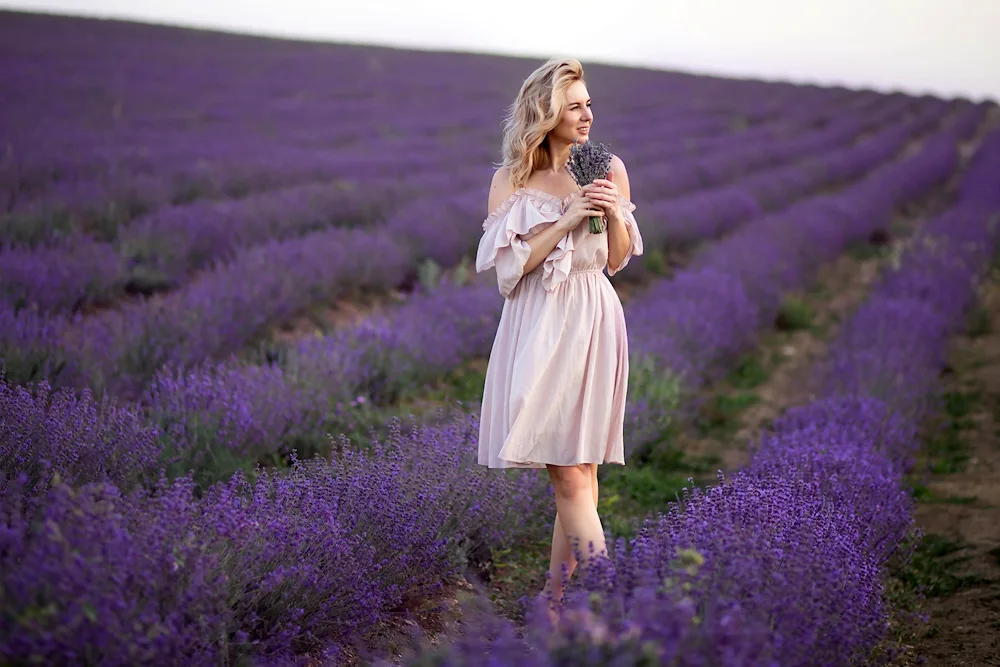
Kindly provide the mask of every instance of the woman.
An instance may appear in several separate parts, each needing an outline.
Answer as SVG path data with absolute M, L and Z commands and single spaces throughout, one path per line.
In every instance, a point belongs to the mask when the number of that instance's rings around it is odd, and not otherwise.
M 568 579 L 577 564 L 573 545 L 579 543 L 582 557 L 606 555 L 604 533 L 598 513 L 597 464 L 624 464 L 623 427 L 629 366 L 625 321 L 621 302 L 607 277 L 622 269 L 633 255 L 642 255 L 642 242 L 632 210 L 628 177 L 623 160 L 613 155 L 608 176 L 580 189 L 565 168 L 573 142 L 587 140 L 594 117 L 581 63 L 574 59 L 552 59 L 533 72 L 524 82 L 504 122 L 503 165 L 493 176 L 477 259 L 478 273 L 495 266 L 500 294 L 506 298 L 486 373 L 479 441 L 479 463 L 494 468 L 522 467 L 547 468 L 553 486 L 557 509 L 551 547 L 550 575 L 546 588 L 556 602 L 563 596 L 563 565 Z M 604 217 L 602 234 L 589 232 L 589 216 Z

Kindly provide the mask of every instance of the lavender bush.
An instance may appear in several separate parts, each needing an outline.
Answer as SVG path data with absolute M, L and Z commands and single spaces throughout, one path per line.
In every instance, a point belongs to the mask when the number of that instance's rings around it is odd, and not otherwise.
M 129 665 L 155 662 L 166 656 L 186 664 L 206 664 L 220 659 L 242 640 L 231 620 L 224 572 L 213 552 L 212 536 L 203 532 L 204 515 L 184 482 L 178 482 L 154 496 L 126 498 L 111 484 L 88 484 L 77 489 L 57 483 L 34 511 L 21 499 L 27 489 L 24 475 L 0 497 L 0 512 L 5 526 L 0 542 L 0 660 L 9 664 L 54 663 Z M 219 541 L 241 538 L 239 526 L 231 513 L 209 517 Z
M 0 247 L 0 298 L 5 298 L 17 308 L 29 308 L 38 312 L 59 313 L 73 312 L 95 304 L 105 303 L 123 287 L 124 281 L 118 253 L 111 247 L 85 238 L 66 240 L 41 248 Z
M 140 412 L 109 399 L 98 400 L 87 390 L 79 396 L 68 390 L 53 391 L 45 381 L 32 388 L 0 383 L 0 479 L 11 479 L 24 475 L 23 490 L 33 496 L 44 494 L 54 480 L 74 485 L 105 482 L 127 489 L 142 481 L 156 469 L 160 452 L 157 430 L 150 427 Z
M 232 200 L 200 200 L 159 208 L 119 228 L 116 243 L 94 243 L 89 237 L 76 232 L 58 244 L 60 266 L 73 267 L 71 275 L 90 279 L 59 286 L 33 279 L 30 272 L 11 284 L 39 303 L 54 301 L 62 307 L 112 298 L 125 287 L 143 292 L 179 286 L 190 272 L 250 244 L 289 237 L 320 229 L 336 221 L 341 224 L 374 219 L 397 208 L 389 228 L 406 238 L 416 257 L 431 257 L 440 263 L 451 264 L 468 251 L 471 242 L 463 222 L 481 205 L 480 183 L 489 175 L 472 169 L 457 178 L 446 172 L 409 176 L 403 181 L 387 176 L 362 184 L 350 180 L 292 185 Z M 695 161 L 685 157 L 664 162 L 661 154 L 651 154 L 636 175 L 641 186 L 644 174 L 656 174 L 656 181 L 646 195 L 677 194 L 682 183 L 690 181 L 689 189 L 712 186 L 738 178 L 746 170 L 775 165 L 853 140 L 861 130 L 889 120 L 886 111 L 899 110 L 900 101 L 893 105 L 840 119 L 836 125 L 781 142 L 768 137 L 741 150 L 734 147 Z M 681 208 L 670 208 L 672 242 L 684 241 L 684 234 L 706 234 L 705 224 L 685 232 L 685 205 L 705 210 L 704 200 L 716 206 L 731 189 L 721 188 L 678 202 Z M 778 186 L 782 193 L 789 189 L 780 183 L 805 172 L 802 166 L 777 171 L 781 181 L 771 177 L 768 170 L 755 175 L 752 182 L 760 184 L 760 196 Z M 439 180 L 451 191 L 460 190 L 464 181 L 471 188 L 469 194 L 450 197 L 437 192 L 406 203 L 406 198 Z M 438 221 L 435 230 L 413 221 L 423 217 Z M 456 221 L 452 234 L 439 226 L 445 218 Z M 731 191 L 742 200 L 751 197 L 744 189 Z M 441 247 L 442 238 L 456 241 L 454 248 Z M 18 257 L 31 252 L 25 249 L 11 256 Z M 971 107 L 972 112 L 984 113 L 980 107 Z
M 29 480 L 23 473 L 0 499 L 0 511 L 8 527 L 0 540 L 0 614 L 8 620 L 0 631 L 0 654 L 7 660 L 36 659 L 55 662 L 75 655 L 100 664 L 132 664 L 168 654 L 185 663 L 233 661 L 242 655 L 280 656 L 368 638 L 391 613 L 433 595 L 444 581 L 461 573 L 468 563 L 489 557 L 489 547 L 502 547 L 517 535 L 551 530 L 552 502 L 538 506 L 539 475 L 497 476 L 475 464 L 472 447 L 479 428 L 474 418 L 458 417 L 446 426 L 393 434 L 364 453 L 345 446 L 332 458 L 295 461 L 290 472 L 259 472 L 252 483 L 239 473 L 197 498 L 193 481 L 186 477 L 123 497 L 112 485 L 89 484 L 76 490 L 61 482 L 49 489 L 44 502 L 30 508 L 20 499 Z M 540 523 L 522 522 L 525 516 L 542 516 Z
M 0 375 L 5 381 L 20 384 L 48 379 L 56 382 L 65 366 L 65 356 L 60 347 L 68 324 L 65 319 L 43 314 L 34 309 L 15 309 L 13 305 L 0 298 Z
M 464 196 L 448 200 L 454 216 L 438 205 L 421 214 L 421 209 L 409 212 L 418 218 L 392 217 L 385 229 L 359 230 L 332 230 L 281 243 L 275 242 L 241 251 L 233 260 L 205 273 L 201 278 L 165 298 L 146 301 L 84 319 L 67 334 L 60 352 L 69 358 L 68 381 L 78 386 L 107 389 L 126 398 L 136 398 L 159 367 L 166 363 L 186 367 L 228 354 L 257 335 L 264 327 L 331 296 L 332 283 L 340 290 L 350 287 L 387 286 L 406 280 L 415 260 L 414 250 L 426 252 L 446 262 L 454 262 L 474 238 L 454 235 L 454 242 L 442 246 L 439 225 L 443 218 L 458 221 L 474 211 L 472 199 Z M 943 110 L 934 107 L 917 115 L 911 124 L 894 128 L 882 139 L 867 141 L 851 168 L 856 176 L 889 154 L 907 135 L 940 117 Z M 701 224 L 703 235 L 718 233 L 709 211 Z M 373 275 L 364 262 L 380 254 L 382 273 Z M 788 191 L 789 196 L 799 196 L 823 183 L 819 180 Z M 330 256 L 344 251 L 356 266 L 353 271 Z M 656 240 L 655 210 L 643 232 Z M 831 170 L 835 178 L 846 177 Z M 426 226 L 429 232 L 415 233 Z

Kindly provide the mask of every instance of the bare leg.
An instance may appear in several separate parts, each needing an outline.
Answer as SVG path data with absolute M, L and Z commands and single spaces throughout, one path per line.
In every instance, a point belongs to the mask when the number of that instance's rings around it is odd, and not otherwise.
M 598 500 L 599 496 L 598 491 L 598 464 L 589 464 L 591 471 L 591 478 L 593 495 L 593 499 L 595 508 L 599 507 L 598 506 Z
M 562 566 L 565 562 L 567 568 L 567 579 L 571 576 L 578 564 L 572 550 L 571 542 L 563 527 L 560 514 L 558 510 L 554 523 L 550 564 L 550 579 L 545 588 L 552 591 L 554 600 L 561 599 L 563 591 L 562 578 Z M 593 505 L 596 512 L 598 504 L 597 464 L 582 464 L 578 467 L 583 469 L 590 468 L 588 473 L 592 493 Z M 595 543 L 595 548 L 599 553 L 603 544 L 603 538 L 601 545 Z M 581 549 L 587 549 L 587 544 L 581 544 Z

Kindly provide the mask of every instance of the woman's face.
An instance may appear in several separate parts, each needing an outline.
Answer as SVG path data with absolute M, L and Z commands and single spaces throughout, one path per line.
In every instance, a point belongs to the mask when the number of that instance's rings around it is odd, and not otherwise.
M 576 141 L 584 142 L 588 140 L 590 128 L 594 118 L 591 108 L 591 101 L 585 84 L 581 81 L 574 81 L 567 90 L 565 104 L 558 125 L 551 132 L 555 137 L 567 143 L 572 143 Z

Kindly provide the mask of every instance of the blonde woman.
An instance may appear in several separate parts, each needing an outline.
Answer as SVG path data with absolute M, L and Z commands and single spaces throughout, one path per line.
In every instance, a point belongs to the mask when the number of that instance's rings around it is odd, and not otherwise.
M 504 122 L 503 163 L 493 176 L 477 259 L 478 273 L 495 267 L 499 290 L 505 301 L 486 373 L 479 439 L 478 463 L 494 468 L 547 468 L 554 490 L 557 509 L 551 547 L 550 576 L 545 588 L 555 602 L 563 596 L 563 565 L 569 577 L 576 566 L 573 544 L 579 544 L 582 559 L 607 554 L 604 533 L 598 513 L 597 465 L 604 463 L 624 464 L 623 427 L 629 366 L 626 327 L 621 301 L 607 277 L 624 268 L 632 256 L 641 255 L 644 247 L 634 216 L 625 164 L 613 155 L 608 176 L 580 189 L 565 168 L 573 142 L 587 140 L 595 117 L 579 60 L 554 58 L 535 70 L 524 82 Z M 590 216 L 604 217 L 605 231 L 592 234 L 587 223 Z

